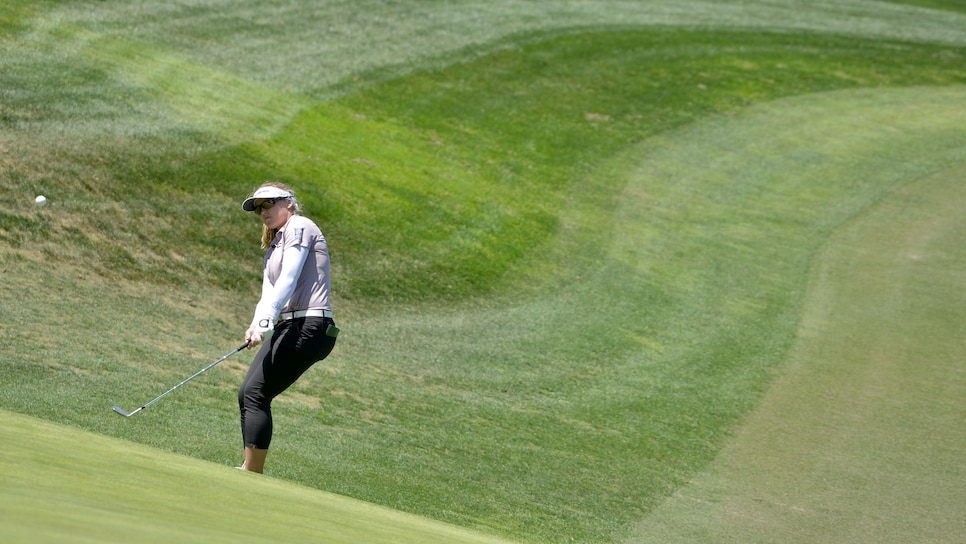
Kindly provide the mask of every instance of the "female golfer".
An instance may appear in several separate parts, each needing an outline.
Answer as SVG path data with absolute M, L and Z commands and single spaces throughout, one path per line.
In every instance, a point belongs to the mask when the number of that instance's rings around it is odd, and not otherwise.
M 242 205 L 244 210 L 257 213 L 263 222 L 262 247 L 266 249 L 261 297 L 256 307 L 252 323 L 244 334 L 249 348 L 262 344 L 242 384 L 238 395 L 244 451 L 244 464 L 239 468 L 259 473 L 263 471 L 272 435 L 271 401 L 289 387 L 312 365 L 328 356 L 335 344 L 338 331 L 333 321 L 330 300 L 329 259 L 326 242 L 321 231 L 313 221 L 299 214 L 300 206 L 292 190 L 285 184 L 270 182 L 260 186 Z

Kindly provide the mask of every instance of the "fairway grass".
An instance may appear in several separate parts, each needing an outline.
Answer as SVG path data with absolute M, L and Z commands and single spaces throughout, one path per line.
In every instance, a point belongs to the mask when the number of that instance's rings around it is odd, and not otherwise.
M 505 541 L 449 525 L 227 467 L 180 456 L 0 410 L 0 451 L 5 456 L 0 471 L 0 541 L 11 543 L 226 543 L 251 542 L 304 544 L 310 542 L 410 544 L 436 543 L 497 544 Z
M 787 363 L 766 394 L 712 466 L 638 525 L 632 543 L 722 544 L 847 542 L 852 543 L 958 543 L 966 532 L 966 485 L 966 368 L 963 364 L 966 333 L 966 247 L 962 243 L 966 225 L 966 165 L 964 161 L 905 187 L 839 231 L 823 249 L 813 268 L 802 324 Z
M 178 2 L 60 0 L 0 1 L 0 184 L 11 196 L 0 209 L 0 408 L 142 445 L 135 457 L 164 452 L 215 463 L 145 472 L 179 482 L 169 496 L 199 494 L 177 474 L 223 473 L 241 461 L 236 392 L 252 354 L 241 352 L 133 418 L 119 418 L 109 407 L 136 408 L 239 344 L 257 297 L 262 259 L 257 218 L 239 211 L 240 200 L 267 178 L 290 183 L 331 244 L 335 315 L 343 331 L 334 352 L 278 399 L 267 476 L 490 534 L 527 542 L 614 542 L 713 462 L 787 359 L 800 327 L 809 273 L 827 239 L 907 186 L 966 161 L 966 21 L 961 1 L 941 10 L 873 0 L 685 0 L 435 1 L 185 0 Z M 68 497 L 74 521 L 99 508 L 98 496 L 110 496 L 116 514 L 140 482 L 126 465 L 96 464 L 98 447 L 85 454 L 105 483 L 80 481 L 102 495 Z M 43 425 L 21 425 L 16 440 L 28 448 L 33 436 L 63 432 Z M 35 455 L 58 478 L 67 466 L 54 455 Z M 95 515 L 90 532 L 110 532 L 109 520 Z M 177 514 L 164 508 L 153 524 L 165 528 Z M 51 199 L 43 209 L 32 204 L 38 193 Z

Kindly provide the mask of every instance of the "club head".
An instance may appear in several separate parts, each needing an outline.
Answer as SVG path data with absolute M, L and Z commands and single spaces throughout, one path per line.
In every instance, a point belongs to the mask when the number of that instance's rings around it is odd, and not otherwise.
M 127 412 L 119 407 L 119 406 L 114 405 L 116 406 L 113 406 L 113 410 L 119 414 L 125 417 L 129 417 L 133 414 Z

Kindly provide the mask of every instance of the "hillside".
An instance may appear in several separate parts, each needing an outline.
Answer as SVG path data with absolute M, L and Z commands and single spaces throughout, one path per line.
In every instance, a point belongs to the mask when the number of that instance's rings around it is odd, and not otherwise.
M 966 160 L 963 109 L 966 74 L 966 7 L 960 2 L 589 1 L 420 3 L 191 0 L 179 2 L 0 1 L 0 185 L 9 192 L 0 214 L 0 304 L 5 342 L 0 343 L 0 408 L 225 466 L 240 462 L 235 393 L 251 354 L 237 355 L 130 421 L 112 414 L 111 405 L 137 407 L 238 345 L 256 300 L 260 276 L 259 224 L 238 205 L 264 179 L 291 183 L 330 242 L 340 339 L 334 354 L 277 401 L 278 430 L 268 476 L 520 541 L 617 541 L 714 461 L 783 367 L 799 333 L 815 255 L 842 229 L 904 187 Z M 32 203 L 38 193 L 50 199 L 43 209 Z

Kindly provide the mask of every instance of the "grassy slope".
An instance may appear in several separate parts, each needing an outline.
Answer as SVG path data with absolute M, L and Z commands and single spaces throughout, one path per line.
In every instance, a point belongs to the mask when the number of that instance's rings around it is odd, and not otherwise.
M 823 212 L 836 193 L 798 189 L 772 211 L 816 214 L 779 228 L 806 241 L 790 256 L 783 239 L 748 244 L 762 218 L 722 214 L 757 196 L 743 191 L 743 171 L 730 167 L 732 186 L 713 172 L 701 172 L 729 207 L 665 186 L 660 225 L 635 218 L 614 234 L 611 210 L 654 189 L 632 188 L 621 196 L 625 171 L 637 165 L 636 151 L 601 169 L 599 161 L 635 141 L 696 119 L 785 95 L 848 87 L 962 82 L 962 50 L 823 37 L 685 32 L 554 33 L 554 25 L 614 20 L 607 3 L 576 2 L 546 23 L 483 10 L 485 20 L 523 26 L 486 26 L 439 5 L 440 28 L 464 28 L 436 41 L 468 63 L 378 85 L 394 75 L 442 61 L 415 48 L 387 63 L 393 52 L 364 48 L 366 60 L 334 53 L 282 77 L 274 68 L 306 52 L 295 38 L 253 51 L 242 44 L 267 42 L 259 24 L 242 33 L 216 9 L 156 19 L 124 11 L 55 11 L 14 43 L 17 91 L 5 110 L 4 182 L 28 194 L 57 190 L 50 209 L 2 214 L 5 274 L 20 289 L 3 291 L 3 306 L 28 310 L 12 318 L 18 332 L 1 353 L 9 381 L 1 405 L 223 463 L 236 462 L 232 393 L 245 361 L 241 355 L 132 426 L 103 414 L 111 403 L 135 406 L 216 357 L 211 337 L 232 348 L 249 310 L 258 259 L 251 226 L 232 209 L 240 195 L 266 176 L 299 182 L 338 253 L 341 315 L 351 324 L 336 356 L 280 403 L 285 436 L 273 454 L 275 474 L 407 510 L 532 538 L 610 539 L 713 456 L 728 428 L 749 405 L 790 338 L 809 252 L 834 225 L 907 178 L 892 176 L 882 185 L 855 187 L 857 199 Z M 871 9 L 868 19 L 759 6 L 750 20 L 740 2 L 696 12 L 721 25 L 820 26 L 865 35 L 899 32 L 950 43 L 962 39 L 954 18 L 928 13 Z M 667 3 L 620 20 L 659 23 L 692 20 L 685 3 Z M 392 65 L 339 88 L 340 101 L 314 104 L 293 88 L 327 97 L 332 82 L 381 62 Z M 745 281 L 748 270 L 761 270 L 779 254 L 792 274 L 771 273 L 762 299 Z M 541 32 L 490 45 L 502 51 L 469 63 L 496 29 Z M 745 261 L 715 252 L 720 226 L 732 230 Z M 393 18 L 391 40 L 411 36 L 422 13 Z M 268 4 L 261 14 L 301 28 L 284 6 Z M 123 32 L 125 16 L 149 18 L 133 38 Z M 60 308 L 61 330 L 46 333 L 47 308 Z M 570 319 L 575 306 L 595 308 L 592 321 Z M 851 149 L 882 144 L 855 133 Z M 938 132 L 919 138 L 960 145 Z M 724 271 L 719 285 L 697 271 Z M 206 42 L 198 25 L 225 38 Z M 50 73 L 28 69 L 54 59 Z M 943 145 L 925 160 L 945 161 Z M 61 391 L 73 391 L 74 403 L 59 402 Z M 452 307 L 469 296 L 474 311 Z M 26 303 L 17 292 L 39 292 Z M 907 139 L 889 141 L 901 152 Z M 654 247 L 627 247 L 644 239 Z
M 638 525 L 636 542 L 685 543 L 824 542 L 958 542 L 966 527 L 962 513 L 966 492 L 961 484 L 966 474 L 966 435 L 963 428 L 966 379 L 960 357 L 963 347 L 963 272 L 966 256 L 962 246 L 965 162 L 906 186 L 838 232 L 823 249 L 814 269 L 803 320 L 789 364 L 713 466 Z
M 502 542 L 462 529 L 274 479 L 258 477 L 230 468 L 179 456 L 20 415 L 1 411 L 0 436 L 6 460 L 0 468 L 5 490 L 0 495 L 0 536 L 6 542 L 90 542 L 94 543 L 133 542 L 244 542 L 410 543 Z

